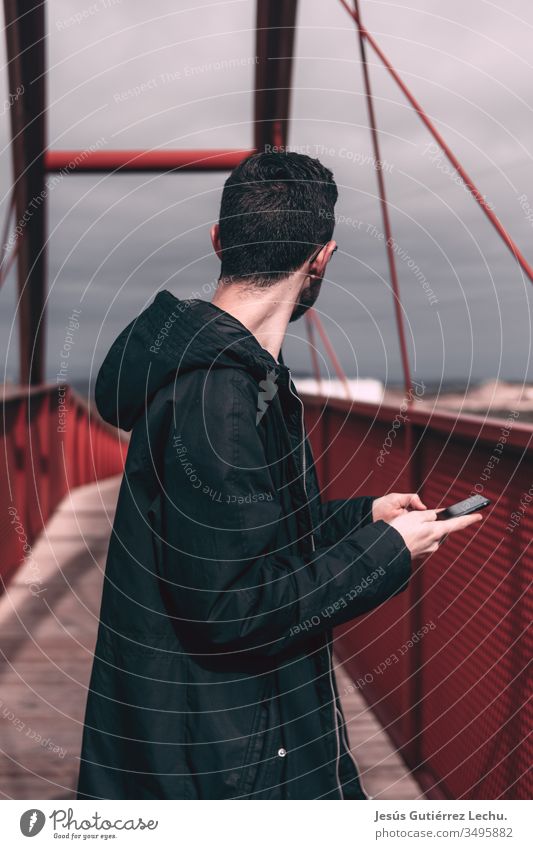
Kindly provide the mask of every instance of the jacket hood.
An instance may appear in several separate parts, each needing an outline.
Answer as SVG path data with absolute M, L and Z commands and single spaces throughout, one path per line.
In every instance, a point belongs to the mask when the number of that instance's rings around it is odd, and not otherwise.
M 249 371 L 260 380 L 274 370 L 277 375 L 286 368 L 280 355 L 281 364 L 277 362 L 268 351 L 261 346 L 255 336 L 237 319 L 212 303 L 198 299 L 180 300 L 167 290 L 161 290 L 150 305 L 137 316 L 118 336 L 108 352 L 98 374 L 95 387 L 95 399 L 98 410 L 104 420 L 128 432 L 159 389 L 175 379 L 176 375 L 199 368 L 242 368 Z

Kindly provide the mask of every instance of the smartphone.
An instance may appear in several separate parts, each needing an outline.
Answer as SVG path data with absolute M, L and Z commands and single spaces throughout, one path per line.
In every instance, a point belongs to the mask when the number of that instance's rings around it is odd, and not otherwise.
M 444 520 L 470 514 L 482 509 L 489 505 L 491 503 L 489 499 L 483 496 L 475 495 L 448 507 L 441 511 L 437 515 L 437 520 Z

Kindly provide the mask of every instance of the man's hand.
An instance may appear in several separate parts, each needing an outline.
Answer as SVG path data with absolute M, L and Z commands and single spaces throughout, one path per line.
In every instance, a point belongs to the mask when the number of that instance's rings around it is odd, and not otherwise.
M 405 514 L 412 510 L 427 510 L 417 493 L 391 493 L 382 497 L 375 499 L 372 505 L 372 519 L 374 522 L 380 520 L 390 522 L 397 517 Z
M 403 537 L 406 545 L 409 549 L 413 558 L 429 554 L 437 550 L 440 544 L 448 534 L 465 528 L 481 520 L 483 516 L 479 513 L 450 519 L 437 521 L 437 510 L 432 510 L 406 512 L 389 522 Z

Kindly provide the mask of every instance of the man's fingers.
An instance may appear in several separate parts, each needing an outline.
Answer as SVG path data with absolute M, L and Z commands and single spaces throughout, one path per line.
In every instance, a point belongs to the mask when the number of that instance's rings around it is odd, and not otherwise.
M 440 537 L 444 533 L 451 533 L 465 528 L 479 521 L 483 518 L 480 512 L 468 515 L 439 521 L 438 529 L 437 531 Z
M 437 510 L 426 510 L 418 514 L 422 522 L 423 521 L 427 521 L 429 522 L 436 521 L 437 517 Z
M 410 497 L 409 506 L 414 509 L 421 510 L 426 510 L 427 508 L 425 504 L 422 501 L 420 497 L 417 493 L 413 493 L 408 497 Z

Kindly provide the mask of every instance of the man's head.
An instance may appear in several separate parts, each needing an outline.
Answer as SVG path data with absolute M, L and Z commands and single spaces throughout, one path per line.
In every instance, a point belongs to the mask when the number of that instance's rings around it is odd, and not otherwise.
M 212 228 L 212 240 L 221 262 L 220 282 L 258 289 L 279 285 L 296 271 L 302 271 L 304 282 L 290 321 L 302 316 L 316 300 L 327 264 L 336 246 L 332 239 L 334 224 L 334 208 L 338 194 L 332 173 L 316 159 L 292 152 L 253 154 L 234 169 L 226 181 L 222 195 L 219 223 Z

